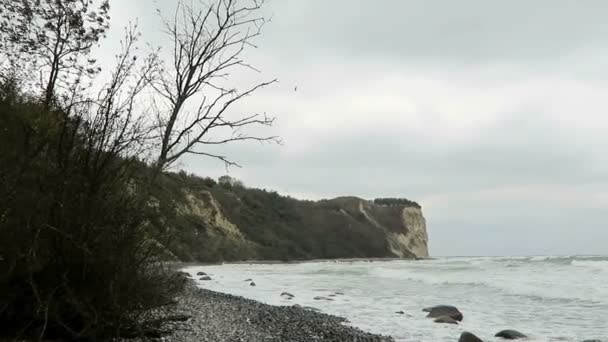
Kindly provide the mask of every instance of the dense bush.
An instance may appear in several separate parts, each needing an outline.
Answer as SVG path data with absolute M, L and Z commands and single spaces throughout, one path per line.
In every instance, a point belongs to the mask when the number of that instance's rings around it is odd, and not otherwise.
M 92 134 L 94 123 L 81 121 L 58 110 L 48 110 L 39 101 L 20 94 L 15 82 L 3 82 L 0 96 L 0 331 L 12 335 L 100 339 L 134 329 L 139 314 L 147 309 L 167 303 L 181 284 L 158 265 L 163 252 L 161 245 L 162 236 L 149 227 L 151 213 L 139 184 L 146 184 L 137 178 L 140 163 L 95 147 L 104 136 Z
M 408 207 L 421 208 L 420 204 L 414 201 L 409 200 L 405 198 L 378 198 L 374 200 L 375 205 L 390 206 L 404 206 Z

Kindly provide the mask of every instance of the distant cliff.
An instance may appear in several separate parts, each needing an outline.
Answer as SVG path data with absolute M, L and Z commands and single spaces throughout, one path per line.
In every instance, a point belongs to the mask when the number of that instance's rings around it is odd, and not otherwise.
M 369 201 L 354 197 L 342 197 L 329 200 L 313 201 L 298 200 L 269 191 L 244 187 L 238 182 L 224 179 L 219 185 L 213 179 L 174 174 L 167 176 L 157 194 L 161 224 L 174 235 L 167 247 L 181 261 L 288 260 L 300 260 L 326 258 L 410 257 L 428 257 L 426 222 L 418 203 L 406 200 L 384 199 Z

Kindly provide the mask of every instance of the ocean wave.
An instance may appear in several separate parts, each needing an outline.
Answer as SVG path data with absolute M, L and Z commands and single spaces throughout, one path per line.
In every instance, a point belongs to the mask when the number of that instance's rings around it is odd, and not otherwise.
M 604 260 L 573 260 L 571 264 L 571 265 L 581 267 L 585 267 L 595 269 L 600 271 L 604 271 L 608 272 L 608 259 Z
M 461 263 L 453 264 L 442 263 L 436 267 L 403 265 L 399 268 L 377 268 L 370 271 L 371 276 L 422 283 L 434 286 L 452 286 L 459 287 L 463 290 L 470 289 L 486 290 L 492 292 L 499 292 L 506 295 L 523 296 L 535 299 L 550 300 L 557 300 L 598 304 L 608 304 L 608 287 L 597 279 L 597 272 L 608 271 L 608 257 L 582 257 L 561 256 L 559 257 L 537 257 L 532 261 L 532 257 L 520 258 L 503 258 L 491 260 L 474 259 L 475 264 L 470 261 L 467 267 Z M 564 279 L 572 279 L 565 283 Z
M 558 256 L 519 256 L 497 257 L 478 257 L 456 258 L 450 258 L 438 259 L 440 260 L 439 264 L 449 266 L 456 263 L 461 264 L 467 264 L 472 266 L 495 265 L 506 264 L 511 266 L 522 264 L 543 264 L 566 265 L 576 264 L 580 262 L 608 262 L 608 256 L 590 256 L 568 255 L 562 255 Z

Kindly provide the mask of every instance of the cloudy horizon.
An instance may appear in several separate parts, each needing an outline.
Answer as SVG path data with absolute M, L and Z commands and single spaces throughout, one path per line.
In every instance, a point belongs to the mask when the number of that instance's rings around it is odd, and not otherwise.
M 299 198 L 316 199 L 350 195 L 370 199 L 378 197 L 405 197 L 421 203 L 428 223 L 431 255 L 481 255 L 608 254 L 608 159 L 603 151 L 608 150 L 608 116 L 603 112 L 608 106 L 608 25 L 604 17 L 608 2 L 598 1 L 577 2 L 560 0 L 494 2 L 470 0 L 456 2 L 419 0 L 374 2 L 372 7 L 367 1 L 269 0 L 264 11 L 273 18 L 265 27 L 255 50 L 249 50 L 244 57 L 262 73 L 248 72 L 234 75 L 234 82 L 246 84 L 257 80 L 278 78 L 279 82 L 246 99 L 235 109 L 276 116 L 276 125 L 259 133 L 281 136 L 283 145 L 247 143 L 225 146 L 218 150 L 244 167 L 230 169 L 229 175 L 242 180 L 247 186 L 271 189 Z M 125 24 L 138 18 L 144 41 L 163 46 L 155 8 L 147 0 L 111 3 L 112 29 L 101 55 L 111 56 Z M 227 173 L 222 162 L 190 157 L 179 166 L 202 176 L 217 177 Z M 173 7 L 173 1 L 159 0 L 157 6 L 164 9 Z

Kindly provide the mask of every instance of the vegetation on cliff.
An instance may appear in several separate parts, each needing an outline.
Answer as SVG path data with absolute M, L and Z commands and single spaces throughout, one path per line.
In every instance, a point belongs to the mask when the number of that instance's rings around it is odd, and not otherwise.
M 163 191 L 158 193 L 160 203 L 173 204 L 173 209 L 165 208 L 172 216 L 167 222 L 167 227 L 174 231 L 174 238 L 168 248 L 181 260 L 208 262 L 246 260 L 296 260 L 330 258 L 379 257 L 394 257 L 387 240 L 387 233 L 408 233 L 403 221 L 401 210 L 406 207 L 419 208 L 415 202 L 404 200 L 404 204 L 396 204 L 391 207 L 377 206 L 372 203 L 353 197 L 345 197 L 329 200 L 313 201 L 299 200 L 270 191 L 246 187 L 241 182 L 226 176 L 220 178 L 219 183 L 210 178 L 201 178 L 181 172 L 168 174 L 163 178 Z M 190 199 L 199 198 L 205 199 L 196 205 L 211 208 L 210 201 L 217 201 L 218 208 L 212 208 L 243 234 L 236 236 L 223 230 L 220 223 L 203 219 L 191 207 L 188 211 L 174 209 L 189 204 L 186 194 L 191 194 Z M 373 218 L 367 217 L 366 207 L 374 207 Z

